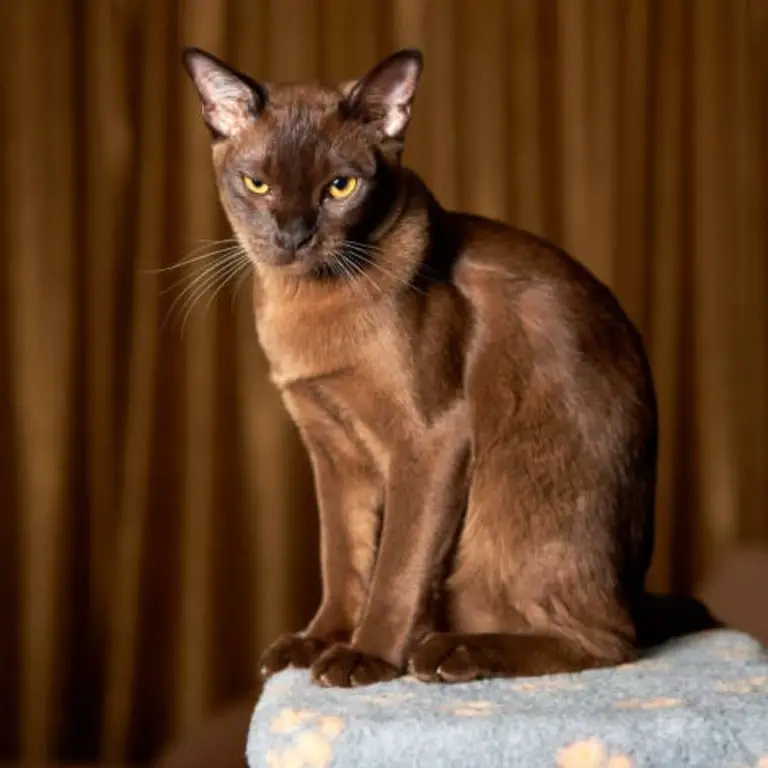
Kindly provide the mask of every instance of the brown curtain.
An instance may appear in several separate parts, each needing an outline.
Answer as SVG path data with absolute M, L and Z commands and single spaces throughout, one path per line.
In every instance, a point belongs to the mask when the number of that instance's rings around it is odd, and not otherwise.
M 259 650 L 282 629 L 301 625 L 318 598 L 314 505 L 306 460 L 271 384 L 252 327 L 247 289 L 202 292 L 181 329 L 186 286 L 212 262 L 203 260 L 163 272 L 202 243 L 228 236 L 217 205 L 198 103 L 178 61 L 182 44 L 202 45 L 258 77 L 343 79 L 361 73 L 396 46 L 421 45 L 427 64 L 407 155 L 447 205 L 500 217 L 560 242 L 614 287 L 648 341 L 660 396 L 662 435 L 654 588 L 691 589 L 726 547 L 740 540 L 768 540 L 768 188 L 768 1 L 756 0 L 4 0 L 0 5 L 2 120 L 0 124 L 0 556 L 0 757 L 141 760 L 219 705 L 252 689 Z

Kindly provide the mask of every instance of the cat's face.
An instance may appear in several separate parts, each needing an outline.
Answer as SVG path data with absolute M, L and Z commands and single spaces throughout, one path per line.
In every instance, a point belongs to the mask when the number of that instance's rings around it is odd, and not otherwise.
M 342 251 L 366 240 L 391 207 L 394 193 L 393 168 L 398 165 L 421 65 L 421 55 L 415 51 L 400 51 L 384 61 L 361 80 L 334 88 L 316 85 L 267 85 L 255 82 L 202 51 L 191 49 L 185 52 L 184 62 L 198 90 L 203 108 L 203 117 L 214 138 L 213 153 L 221 200 L 234 232 L 257 265 L 282 268 L 298 274 L 316 274 L 334 268 Z

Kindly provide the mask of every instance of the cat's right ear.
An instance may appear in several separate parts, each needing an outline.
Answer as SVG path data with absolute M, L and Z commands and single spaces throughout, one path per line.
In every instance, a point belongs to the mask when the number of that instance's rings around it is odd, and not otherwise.
M 266 104 L 267 96 L 265 88 L 245 75 L 234 70 L 209 53 L 196 48 L 186 48 L 183 53 L 182 60 L 185 67 L 197 89 L 201 101 L 203 118 L 214 138 L 227 138 L 236 134 L 258 117 Z

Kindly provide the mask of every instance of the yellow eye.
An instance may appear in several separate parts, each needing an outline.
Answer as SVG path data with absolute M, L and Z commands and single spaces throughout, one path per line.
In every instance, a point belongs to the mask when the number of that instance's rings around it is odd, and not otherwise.
M 358 183 L 356 177 L 337 177 L 329 184 L 329 194 L 335 199 L 342 199 L 348 197 L 356 188 Z
M 243 176 L 243 181 L 244 185 L 249 192 L 259 195 L 264 195 L 269 189 L 269 185 L 260 180 L 255 179 L 245 174 Z

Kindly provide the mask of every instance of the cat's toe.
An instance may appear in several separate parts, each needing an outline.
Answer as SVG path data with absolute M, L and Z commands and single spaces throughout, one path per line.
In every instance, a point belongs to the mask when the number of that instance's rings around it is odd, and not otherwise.
M 384 660 L 369 656 L 363 656 L 353 671 L 350 679 L 353 686 L 365 686 L 392 680 L 401 675 L 401 671 Z
M 398 669 L 382 659 L 365 654 L 348 644 L 337 643 L 320 656 L 312 667 L 312 676 L 314 681 L 326 687 L 354 687 L 372 684 L 392 680 L 401 673 Z
M 433 633 L 426 636 L 413 651 L 409 660 L 409 672 L 422 682 L 444 682 L 449 683 L 466 682 L 490 676 L 492 673 L 490 660 L 481 648 L 476 648 L 467 642 L 465 638 L 447 633 Z
M 422 682 L 441 682 L 442 680 L 438 671 L 443 660 L 449 656 L 455 645 L 449 635 L 438 633 L 430 633 L 423 638 L 413 650 L 409 659 L 408 666 L 409 672 Z
M 487 677 L 492 674 L 492 669 L 484 655 L 481 651 L 458 643 L 441 662 L 437 670 L 437 674 L 443 682 L 451 683 L 468 682 Z
M 284 634 L 275 641 L 262 655 L 260 662 L 260 674 L 263 681 L 287 667 L 304 668 L 310 667 L 327 646 L 325 642 L 319 638 L 303 636 L 298 634 Z

